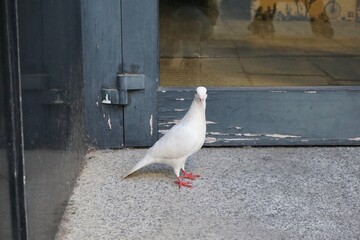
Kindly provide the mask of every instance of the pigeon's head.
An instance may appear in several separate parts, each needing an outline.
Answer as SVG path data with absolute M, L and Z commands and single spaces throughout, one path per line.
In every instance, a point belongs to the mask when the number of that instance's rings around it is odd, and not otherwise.
M 206 107 L 207 90 L 205 87 L 199 86 L 201 87 L 197 87 L 195 97 L 201 102 L 204 107 Z

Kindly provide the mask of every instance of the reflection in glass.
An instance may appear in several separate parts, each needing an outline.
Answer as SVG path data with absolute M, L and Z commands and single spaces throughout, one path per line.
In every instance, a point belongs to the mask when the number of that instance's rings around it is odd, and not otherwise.
M 83 101 L 83 89 L 81 59 L 81 53 L 80 2 L 68 0 L 56 1 L 32 1 L 18 0 L 19 18 L 19 37 L 21 69 L 22 100 L 25 154 L 26 188 L 29 239 L 40 240 L 54 239 L 63 212 L 65 208 L 81 165 L 81 161 L 84 154 Z
M 4 85 L 3 72 L 2 65 L 3 67 L 2 61 L 2 57 L 0 54 L 0 239 L 13 239 L 12 235 L 11 214 L 10 194 L 9 185 L 8 161 L 6 149 L 6 133 L 5 118 L 6 114 L 5 107 Z
M 194 86 L 198 85 L 213 86 L 329 86 L 360 85 L 360 18 L 358 14 L 360 7 L 360 2 L 355 0 L 348 1 L 344 0 L 249 0 L 245 1 L 227 0 L 160 0 L 160 73 L 162 86 Z

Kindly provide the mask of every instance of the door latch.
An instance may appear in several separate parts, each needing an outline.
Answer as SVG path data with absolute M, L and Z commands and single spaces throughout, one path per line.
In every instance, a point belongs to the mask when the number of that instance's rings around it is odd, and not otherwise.
M 145 75 L 141 74 L 118 74 L 117 77 L 117 88 L 115 89 L 101 89 L 101 93 L 102 101 L 103 104 L 116 105 L 127 105 L 129 104 L 129 100 L 128 91 L 141 90 L 145 89 Z

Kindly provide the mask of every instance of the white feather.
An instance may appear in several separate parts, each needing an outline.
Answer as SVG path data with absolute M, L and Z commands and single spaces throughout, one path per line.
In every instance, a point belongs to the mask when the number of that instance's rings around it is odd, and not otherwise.
M 177 177 L 179 177 L 181 169 L 185 170 L 184 168 L 187 158 L 199 150 L 202 146 L 204 144 L 206 132 L 206 120 L 205 116 L 206 100 L 207 96 L 205 87 L 198 87 L 193 101 L 188 111 L 179 123 L 174 126 L 149 149 L 143 159 L 134 166 L 124 178 L 143 167 L 153 163 L 164 163 L 174 168 L 174 171 Z

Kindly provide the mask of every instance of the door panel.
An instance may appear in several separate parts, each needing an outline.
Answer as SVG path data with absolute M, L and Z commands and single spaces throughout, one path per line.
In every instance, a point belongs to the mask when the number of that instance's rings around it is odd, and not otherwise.
M 359 103 L 360 89 L 354 90 L 325 89 L 321 90 L 287 89 L 276 90 L 272 89 L 263 90 L 245 89 L 209 89 L 206 114 L 207 116 L 207 146 L 272 145 L 360 145 L 360 110 Z M 159 93 L 159 130 L 162 135 L 182 117 L 192 101 L 194 92 L 184 89 L 163 89 Z
M 128 92 L 130 100 L 128 105 L 124 106 L 124 130 L 125 128 L 124 140 L 126 146 L 149 146 L 158 138 L 157 129 L 157 102 L 158 74 L 158 13 L 158 0 L 153 0 L 144 1 L 142 0 L 122 0 L 122 12 L 123 16 L 122 20 L 123 38 L 123 74 L 143 74 L 145 77 L 145 90 Z
M 86 95 L 87 125 L 89 138 L 93 145 L 102 148 L 117 148 L 125 146 L 149 146 L 157 139 L 157 106 L 156 102 L 158 81 L 158 29 L 157 16 L 158 6 L 156 0 L 147 1 L 117 0 L 102 2 L 94 0 L 82 1 L 82 16 L 85 88 Z
M 83 57 L 85 88 L 86 122 L 89 140 L 92 145 L 102 148 L 118 148 L 124 146 L 123 109 L 122 105 L 104 104 L 101 94 L 101 89 L 117 89 L 117 74 L 122 72 L 122 42 L 121 23 L 122 17 L 121 6 L 121 2 L 117 0 L 112 0 L 104 2 L 100 2 L 96 0 L 82 1 L 82 29 Z

